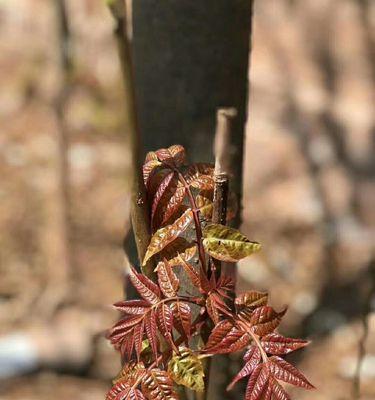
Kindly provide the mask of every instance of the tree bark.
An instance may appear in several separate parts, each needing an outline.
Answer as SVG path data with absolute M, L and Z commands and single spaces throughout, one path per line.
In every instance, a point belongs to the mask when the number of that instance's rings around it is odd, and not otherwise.
M 215 156 L 213 151 L 217 108 L 234 107 L 237 111 L 237 116 L 232 122 L 230 139 L 227 148 L 228 159 L 231 166 L 230 189 L 236 193 L 239 201 L 239 213 L 232 225 L 237 226 L 241 223 L 241 211 L 244 133 L 245 129 L 248 92 L 248 74 L 253 4 L 252 0 L 203 0 L 199 1 L 183 0 L 139 0 L 133 3 L 133 39 L 132 43 L 135 71 L 135 84 L 140 130 L 143 138 L 144 152 L 176 144 L 183 144 L 192 162 L 200 161 L 213 162 Z M 220 359 L 219 370 L 215 370 L 215 385 L 211 385 L 210 398 L 221 398 L 225 392 L 230 367 L 228 359 Z M 226 393 L 226 398 L 238 399 L 238 392 Z

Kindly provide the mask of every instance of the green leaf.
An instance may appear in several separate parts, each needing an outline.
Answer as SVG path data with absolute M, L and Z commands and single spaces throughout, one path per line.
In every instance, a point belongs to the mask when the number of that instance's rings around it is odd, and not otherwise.
M 228 262 L 236 262 L 260 250 L 261 246 L 258 242 L 252 242 L 241 233 L 233 228 L 218 224 L 211 224 L 206 226 L 202 233 L 204 238 L 203 243 L 206 252 L 216 259 Z
M 175 354 L 171 359 L 168 364 L 168 371 L 175 382 L 180 385 L 186 386 L 186 387 L 195 391 L 202 392 L 204 389 L 204 369 L 201 360 L 188 349 L 186 348 L 180 348 L 180 355 Z

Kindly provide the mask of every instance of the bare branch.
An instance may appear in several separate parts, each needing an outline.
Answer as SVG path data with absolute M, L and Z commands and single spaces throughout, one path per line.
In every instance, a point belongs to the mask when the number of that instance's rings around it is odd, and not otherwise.
M 132 169 L 131 210 L 131 218 L 133 231 L 137 249 L 138 257 L 141 265 L 150 239 L 149 216 L 149 208 L 147 200 L 142 176 L 141 143 L 141 137 L 139 129 L 135 98 L 134 79 L 133 67 L 129 35 L 131 28 L 129 21 L 129 1 L 125 7 L 125 2 L 121 0 L 114 0 L 109 2 L 109 6 L 116 21 L 115 35 L 117 39 L 119 55 L 122 69 L 124 89 L 124 104 L 126 124 L 128 130 L 129 146 Z M 153 274 L 153 266 L 150 261 L 142 269 L 145 274 L 149 276 Z

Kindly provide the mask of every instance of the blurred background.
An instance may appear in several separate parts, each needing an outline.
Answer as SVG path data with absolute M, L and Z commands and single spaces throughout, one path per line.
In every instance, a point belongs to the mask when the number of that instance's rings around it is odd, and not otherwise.
M 119 359 L 101 334 L 117 317 L 108 305 L 123 297 L 123 238 L 129 227 L 129 154 L 123 128 L 121 78 L 113 32 L 113 20 L 102 0 L 67 1 L 69 36 L 75 55 L 68 54 L 59 34 L 55 2 L 48 0 L 0 0 L 0 400 L 12 400 L 77 399 L 102 399 L 119 367 Z M 359 374 L 362 400 L 375 399 L 374 229 L 375 225 L 374 146 L 375 142 L 375 2 L 368 0 L 262 0 L 255 3 L 250 74 L 251 89 L 246 128 L 243 231 L 264 245 L 263 252 L 240 264 L 239 290 L 255 288 L 270 290 L 273 305 L 289 304 L 289 310 L 282 327 L 282 333 L 313 339 L 312 345 L 298 355 L 298 366 L 320 390 L 313 392 L 293 391 L 294 399 L 339 400 L 357 398 Z M 153 140 L 159 148 L 170 145 L 167 132 L 164 137 L 155 136 Z

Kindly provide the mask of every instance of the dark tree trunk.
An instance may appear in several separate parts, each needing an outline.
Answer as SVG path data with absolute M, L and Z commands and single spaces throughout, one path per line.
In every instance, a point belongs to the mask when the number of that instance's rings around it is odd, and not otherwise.
M 133 45 L 139 118 L 145 151 L 167 146 L 177 143 L 185 146 L 192 161 L 213 161 L 213 139 L 215 130 L 216 110 L 220 107 L 235 107 L 238 111 L 238 116 L 234 123 L 231 149 L 236 180 L 233 184 L 234 191 L 241 193 L 244 128 L 246 119 L 248 78 L 248 66 L 252 8 L 252 0 L 138 0 L 133 3 Z
M 187 150 L 190 161 L 214 161 L 213 149 L 217 108 L 232 107 L 237 109 L 238 115 L 233 121 L 231 141 L 228 151 L 232 158 L 232 172 L 236 179 L 230 179 L 231 188 L 241 200 L 242 186 L 243 149 L 248 93 L 248 69 L 252 15 L 252 0 L 138 0 L 133 3 L 133 52 L 135 72 L 135 82 L 139 122 L 145 152 L 174 144 L 182 144 Z M 215 382 L 210 387 L 210 398 L 238 398 L 238 393 L 225 393 L 230 368 L 229 359 L 221 357 L 212 373 Z M 239 225 L 240 218 L 234 224 Z

